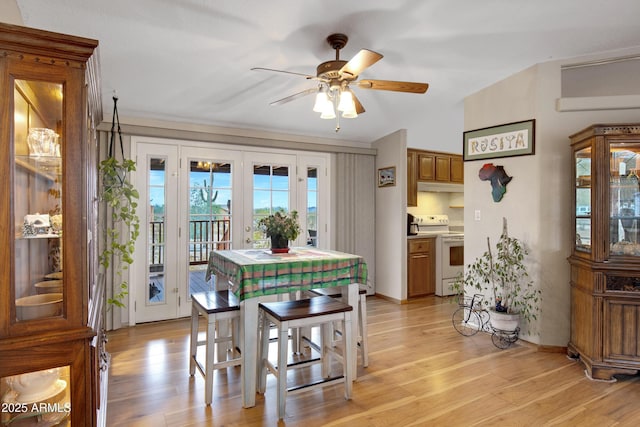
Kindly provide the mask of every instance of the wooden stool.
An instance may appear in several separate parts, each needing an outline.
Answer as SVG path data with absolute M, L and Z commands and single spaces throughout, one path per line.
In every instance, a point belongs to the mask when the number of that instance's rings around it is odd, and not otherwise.
M 357 337 L 358 347 L 362 356 L 363 367 L 368 367 L 368 338 L 367 315 L 366 301 L 367 297 L 367 293 L 366 289 L 359 288 L 359 301 L 358 322 L 359 336 Z M 315 296 L 322 295 L 338 299 L 342 299 L 342 295 L 340 288 L 334 287 L 329 288 L 319 288 L 308 291 L 311 296 Z
M 239 327 L 240 308 L 237 299 L 233 293 L 228 290 L 223 291 L 211 291 L 192 294 L 192 311 L 190 345 L 190 358 L 189 373 L 193 377 L 196 367 L 205 379 L 205 402 L 207 406 L 212 403 L 213 383 L 213 370 L 241 365 L 241 358 L 237 352 L 236 340 L 239 336 L 237 332 Z M 231 359 L 215 361 L 216 346 L 228 342 L 232 342 L 231 353 Z M 231 320 L 233 324 L 229 334 L 225 336 L 218 336 L 216 327 L 219 320 Z M 204 340 L 198 340 L 199 322 L 199 315 L 203 315 L 207 321 L 207 326 Z M 197 347 L 202 345 L 206 346 L 205 366 L 203 367 L 196 359 Z
M 260 314 L 262 320 L 261 333 L 261 343 L 258 356 L 260 374 L 258 388 L 259 392 L 264 393 L 266 388 L 266 376 L 269 371 L 277 377 L 277 398 L 279 419 L 283 419 L 285 415 L 285 404 L 287 394 L 342 382 L 345 388 L 345 398 L 350 400 L 352 387 L 352 356 L 351 312 L 353 308 L 349 305 L 329 297 L 319 296 L 314 298 L 259 304 Z M 321 351 L 322 373 L 324 380 L 291 388 L 287 388 L 288 332 L 290 328 L 307 327 L 320 324 L 321 330 L 322 342 L 320 346 Z M 331 322 L 340 321 L 344 332 L 343 354 L 341 358 L 343 371 L 343 375 L 336 377 L 330 377 L 330 366 L 329 353 L 336 351 L 331 345 Z M 268 356 L 271 324 L 275 325 L 277 331 L 278 353 L 277 367 L 270 362 Z M 300 365 L 293 365 L 289 368 L 300 367 Z

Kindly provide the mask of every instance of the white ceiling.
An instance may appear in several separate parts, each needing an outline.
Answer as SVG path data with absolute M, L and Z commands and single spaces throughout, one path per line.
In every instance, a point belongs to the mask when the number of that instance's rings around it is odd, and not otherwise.
M 459 151 L 463 120 L 463 98 L 484 87 L 539 62 L 640 46 L 640 0 L 394 0 L 341 1 L 251 0 L 16 0 L 26 26 L 99 39 L 103 96 L 106 114 L 112 110 L 111 95 L 116 91 L 120 116 L 147 118 L 281 132 L 369 142 L 403 127 L 409 131 L 410 145 L 421 146 L 434 137 L 450 140 L 451 151 Z M 313 81 L 289 75 L 250 71 L 251 67 L 266 67 L 314 75 L 317 64 L 334 58 L 334 52 L 324 40 L 335 31 L 349 35 L 349 42 L 340 55 L 347 60 L 364 47 L 383 54 L 384 58 L 361 74 L 361 78 L 428 82 L 431 86 L 425 95 L 380 91 L 355 90 L 367 112 L 352 120 L 342 119 L 340 133 L 334 133 L 335 121 L 322 120 L 312 111 L 313 95 L 277 107 L 268 103 L 313 86 Z

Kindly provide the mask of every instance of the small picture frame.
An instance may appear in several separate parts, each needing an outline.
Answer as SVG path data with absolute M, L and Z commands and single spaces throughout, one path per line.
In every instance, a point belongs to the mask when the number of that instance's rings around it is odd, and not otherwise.
M 378 187 L 387 187 L 396 185 L 396 166 L 389 166 L 391 167 L 378 168 Z
M 463 155 L 464 161 L 508 157 L 526 155 L 533 155 L 535 151 L 535 119 L 528 120 L 468 131 L 463 133 Z

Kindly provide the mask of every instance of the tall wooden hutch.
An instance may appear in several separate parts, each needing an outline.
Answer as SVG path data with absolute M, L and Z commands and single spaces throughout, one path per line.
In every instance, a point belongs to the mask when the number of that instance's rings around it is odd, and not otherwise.
M 104 294 L 97 279 L 95 242 L 97 218 L 96 186 L 97 140 L 95 125 L 103 119 L 98 85 L 97 41 L 5 24 L 0 24 L 0 245 L 0 398 L 2 402 L 0 425 L 57 425 L 92 426 L 98 424 L 105 411 L 101 384 L 105 384 L 106 359 L 101 336 Z
M 574 191 L 572 195 L 574 243 L 569 261 L 571 268 L 571 337 L 568 347 L 569 356 L 579 356 L 585 365 L 589 376 L 595 379 L 610 379 L 617 374 L 636 374 L 640 368 L 640 124 L 616 124 L 612 125 L 594 125 L 570 137 L 573 160 Z

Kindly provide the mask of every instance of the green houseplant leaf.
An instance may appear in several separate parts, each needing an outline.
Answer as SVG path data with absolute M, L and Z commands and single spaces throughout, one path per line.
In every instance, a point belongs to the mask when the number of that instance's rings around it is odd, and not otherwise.
M 454 291 L 459 295 L 466 290 L 479 291 L 492 297 L 489 301 L 485 299 L 484 303 L 494 310 L 509 313 L 518 313 L 529 327 L 532 320 L 536 320 L 539 312 L 541 291 L 535 287 L 529 276 L 525 261 L 529 253 L 525 245 L 521 240 L 509 236 L 507 229 L 507 220 L 503 217 L 503 231 L 496 245 L 492 248 L 490 238 L 487 236 L 487 250 L 472 262 L 466 266 L 465 273 L 458 276 L 453 286 Z

